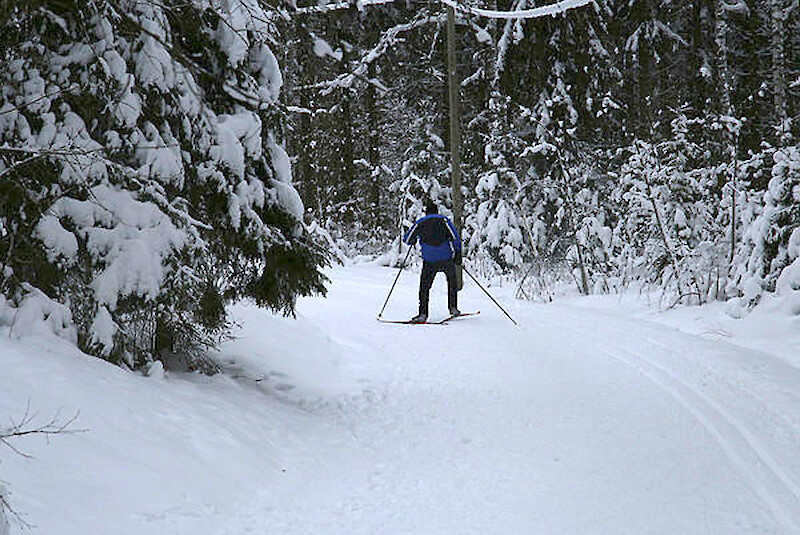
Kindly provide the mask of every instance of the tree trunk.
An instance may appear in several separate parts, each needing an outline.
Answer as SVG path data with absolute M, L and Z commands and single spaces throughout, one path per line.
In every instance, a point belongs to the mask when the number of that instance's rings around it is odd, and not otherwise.
M 578 237 L 578 226 L 575 215 L 575 204 L 572 193 L 572 185 L 574 182 L 567 168 L 567 161 L 559 152 L 559 161 L 562 173 L 564 191 L 567 203 L 567 213 L 576 249 L 577 258 L 581 276 L 581 282 L 579 289 L 583 295 L 589 295 L 590 292 L 589 287 L 588 277 L 580 241 Z
M 731 93 L 730 72 L 728 60 L 729 47 L 727 42 L 728 32 L 727 12 L 725 8 L 725 0 L 717 0 L 715 11 L 715 38 L 716 50 L 717 92 L 719 96 L 719 111 L 721 115 L 733 118 L 734 112 L 731 100 Z M 730 240 L 729 264 L 732 264 L 736 248 L 736 221 L 737 215 L 736 211 L 737 191 L 736 177 L 737 169 L 736 163 L 737 153 L 737 135 L 728 128 L 724 128 L 724 136 L 725 156 L 730 159 L 727 183 L 731 191 Z
M 380 163 L 379 142 L 380 144 L 379 134 L 377 102 L 377 90 L 374 85 L 370 83 L 367 87 L 365 102 L 368 116 L 368 156 L 370 167 L 370 185 L 371 193 L 370 197 L 372 222 L 375 227 L 382 226 L 381 213 L 381 174 L 379 170 Z M 368 64 L 368 76 L 370 80 L 375 77 L 375 63 L 373 62 Z
M 787 100 L 786 64 L 784 41 L 785 37 L 784 32 L 785 23 L 784 0 L 770 0 L 771 14 L 771 37 L 772 63 L 772 74 L 774 118 L 777 135 L 778 146 L 784 146 L 789 133 L 788 124 Z
M 730 94 L 730 85 L 727 36 L 728 32 L 728 27 L 727 14 L 724 8 L 725 0 L 717 0 L 715 12 L 715 33 L 716 55 L 717 80 L 720 109 L 720 114 L 730 116 L 732 115 L 732 108 Z
M 698 114 L 705 109 L 705 89 L 701 71 L 703 67 L 704 58 L 703 50 L 704 40 L 701 0 L 693 0 L 692 5 L 692 41 L 691 60 L 688 64 L 688 70 L 685 75 L 689 83 L 689 98 L 691 99 L 693 110 Z

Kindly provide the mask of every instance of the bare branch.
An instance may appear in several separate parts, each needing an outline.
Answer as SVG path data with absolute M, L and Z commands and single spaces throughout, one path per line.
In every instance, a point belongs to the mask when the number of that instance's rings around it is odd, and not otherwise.
M 54 435 L 82 433 L 88 431 L 84 429 L 71 429 L 70 427 L 75 423 L 81 413 L 77 412 L 71 417 L 66 419 L 62 419 L 60 410 L 48 421 L 39 425 L 33 425 L 34 420 L 38 417 L 37 413 L 31 412 L 29 401 L 24 412 L 18 421 L 11 421 L 10 427 L 6 429 L 0 429 L 0 443 L 6 446 L 14 452 L 19 455 L 26 458 L 32 458 L 32 456 L 16 447 L 10 440 L 21 437 L 35 435 L 43 435 L 47 437 Z
M 5 496 L 0 492 L 0 512 L 5 512 L 16 522 L 24 529 L 30 529 L 35 527 L 26 521 L 25 521 L 21 514 L 12 508 Z
M 81 86 L 75 83 L 67 87 L 56 90 L 51 93 L 42 94 L 42 95 L 34 99 L 21 104 L 0 110 L 0 115 L 8 114 L 9 113 L 20 110 L 47 98 L 48 98 L 77 89 Z
M 35 154 L 13 164 L 0 172 L 0 179 L 14 171 L 16 169 L 34 161 L 45 156 L 45 154 L 39 153 L 40 154 Z

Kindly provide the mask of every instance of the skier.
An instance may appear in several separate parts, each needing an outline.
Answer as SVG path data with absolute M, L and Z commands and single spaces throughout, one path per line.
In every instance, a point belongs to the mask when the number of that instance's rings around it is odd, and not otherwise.
M 422 249 L 423 263 L 420 279 L 419 292 L 419 314 L 411 319 L 411 323 L 426 323 L 428 315 L 429 294 L 435 275 L 439 272 L 444 272 L 447 278 L 448 290 L 448 308 L 451 316 L 458 316 L 460 312 L 457 306 L 457 295 L 456 264 L 460 264 L 462 259 L 461 246 L 461 239 L 455 227 L 449 218 L 438 214 L 438 207 L 433 201 L 428 200 L 425 207 L 426 215 L 418 220 L 406 234 L 403 241 L 412 246 L 419 240 Z

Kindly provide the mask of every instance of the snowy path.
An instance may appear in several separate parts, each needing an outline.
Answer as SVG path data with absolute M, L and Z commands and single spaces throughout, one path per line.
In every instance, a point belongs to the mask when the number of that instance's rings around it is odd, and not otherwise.
M 569 300 L 544 305 L 511 300 L 512 288 L 492 289 L 522 326 L 517 330 L 476 287 L 468 285 L 461 295 L 462 310 L 481 309 L 481 315 L 440 326 L 386 325 L 374 320 L 396 271 L 368 265 L 333 270 L 329 299 L 302 299 L 297 322 L 244 306 L 235 308 L 243 323 L 241 338 L 222 349 L 231 374 L 238 376 L 144 378 L 87 358 L 53 341 L 12 342 L 0 331 L 0 414 L 15 415 L 29 402 L 42 415 L 80 411 L 80 425 L 90 432 L 17 444 L 36 459 L 0 452 L 1 479 L 11 485 L 12 502 L 43 535 L 110 532 L 119 535 L 365 534 L 638 535 L 799 535 L 800 526 L 800 370 L 771 355 L 624 316 L 624 308 L 582 308 Z M 405 318 L 416 309 L 417 274 L 404 273 L 384 316 Z M 432 292 L 432 317 L 445 315 L 444 279 L 438 278 Z
M 480 318 L 466 318 L 443 327 L 381 325 L 372 317 L 394 273 L 365 267 L 337 271 L 329 300 L 301 302 L 300 312 L 340 344 L 351 348 L 348 373 L 361 377 L 368 394 L 306 406 L 311 413 L 333 426 L 314 439 L 317 451 L 314 460 L 299 456 L 300 468 L 287 467 L 288 484 L 265 520 L 277 533 L 420 533 L 675 534 L 800 533 L 800 461 L 796 454 L 800 439 L 800 371 L 771 357 L 653 325 L 640 325 L 586 311 L 520 303 L 512 310 L 524 328 L 516 329 L 474 287 L 463 291 L 462 310 L 483 309 Z M 386 314 L 404 316 L 414 311 L 416 275 L 405 274 Z M 434 315 L 444 313 L 443 279 L 434 288 Z

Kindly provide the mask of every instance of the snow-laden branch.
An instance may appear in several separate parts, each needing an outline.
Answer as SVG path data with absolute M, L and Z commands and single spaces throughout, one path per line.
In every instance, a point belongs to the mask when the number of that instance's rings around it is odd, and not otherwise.
M 434 22 L 443 22 L 443 15 L 432 16 L 423 12 L 410 22 L 392 27 L 381 35 L 379 42 L 368 52 L 363 56 L 356 67 L 351 72 L 343 74 L 332 80 L 309 86 L 305 86 L 300 89 L 315 88 L 324 88 L 322 94 L 328 94 L 335 89 L 351 87 L 357 79 L 365 78 L 369 64 L 380 58 L 399 38 L 400 34 L 407 32 Z
M 786 6 L 782 13 L 784 21 L 788 20 L 792 12 L 800 7 L 800 0 L 791 0 L 788 6 Z M 739 0 L 740 2 L 744 2 L 744 0 Z M 749 9 L 747 13 L 749 15 Z
M 346 0 L 327 4 L 297 8 L 293 13 L 301 14 L 318 13 L 336 10 L 347 9 L 355 7 L 360 11 L 367 6 L 396 3 L 396 0 L 360 0 L 354 3 Z
M 725 0 L 722 0 L 722 7 L 725 11 L 743 15 L 748 17 L 750 14 L 750 9 L 745 0 L 734 0 L 733 2 L 729 2 Z
M 487 18 L 504 19 L 523 19 L 538 18 L 546 16 L 554 16 L 576 8 L 582 7 L 595 1 L 593 0 L 563 0 L 555 4 L 531 9 L 515 11 L 501 11 L 476 8 L 462 4 L 454 0 L 440 0 L 445 4 L 459 11 Z M 347 0 L 320 5 L 297 8 L 294 12 L 300 14 L 319 13 L 356 7 L 359 11 L 368 6 L 396 3 L 396 0 L 359 0 L 355 2 Z M 742 4 L 744 0 L 737 0 Z
M 594 2 L 594 0 L 563 0 L 555 4 L 529 9 L 514 11 L 500 11 L 477 8 L 465 5 L 453 0 L 442 0 L 442 2 L 458 11 L 482 17 L 498 19 L 528 19 L 539 18 L 547 16 L 555 16 L 564 13 L 569 10 L 579 8 Z

